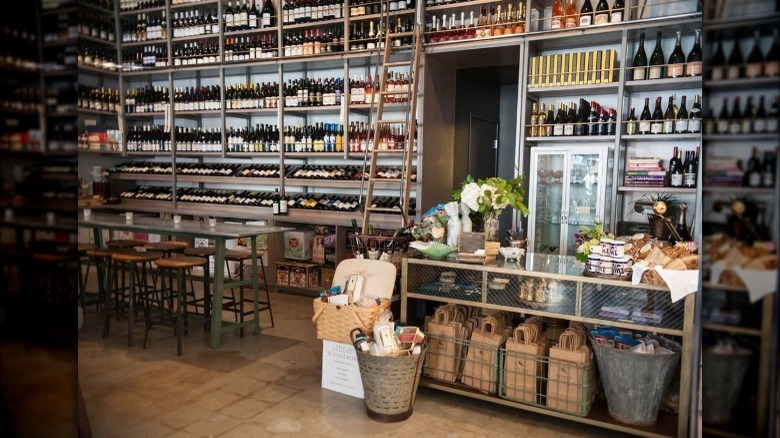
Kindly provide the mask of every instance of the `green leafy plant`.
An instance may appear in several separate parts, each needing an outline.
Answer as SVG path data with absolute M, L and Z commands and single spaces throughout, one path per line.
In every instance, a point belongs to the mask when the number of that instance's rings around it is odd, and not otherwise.
M 614 235 L 604 230 L 602 221 L 597 219 L 592 227 L 582 225 L 574 235 L 577 247 L 575 257 L 578 261 L 586 262 L 593 246 L 600 245 L 600 238 L 614 238 Z
M 460 188 L 453 191 L 452 200 L 465 203 L 472 211 L 481 213 L 483 217 L 495 216 L 508 206 L 521 212 L 524 216 L 528 216 L 529 210 L 523 202 L 525 192 L 522 186 L 522 176 L 520 175 L 508 180 L 500 177 L 492 177 L 476 180 L 469 174 L 462 183 Z
M 673 219 L 678 217 L 681 209 L 681 201 L 673 194 L 661 192 L 663 193 L 651 194 L 646 194 L 639 200 L 635 201 L 635 208 L 637 211 L 644 210 L 636 206 L 647 205 L 652 206 L 652 211 L 647 212 L 648 217 L 657 216 L 663 218 L 669 218 Z

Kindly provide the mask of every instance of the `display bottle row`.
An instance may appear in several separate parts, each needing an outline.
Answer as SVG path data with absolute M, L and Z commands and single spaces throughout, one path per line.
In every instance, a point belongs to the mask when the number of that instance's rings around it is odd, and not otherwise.
M 357 17 L 365 15 L 370 15 L 379 14 L 386 10 L 390 12 L 402 10 L 415 9 L 415 2 L 412 0 L 391 0 L 387 1 L 369 0 L 356 0 L 350 1 L 349 16 L 352 17 Z
M 128 152 L 171 152 L 171 136 L 169 131 L 167 131 L 163 125 L 142 125 L 140 126 L 131 126 L 127 128 L 126 147 Z
M 89 43 L 83 42 L 79 42 L 77 52 L 77 66 L 83 66 L 100 68 L 112 71 L 116 69 L 117 63 L 117 53 L 115 49 L 107 46 L 103 47 Z M 0 57 L 0 64 L 1 66 L 3 57 Z M 127 64 L 132 66 L 132 63 Z
M 188 87 L 177 87 L 174 91 L 173 100 L 174 98 L 174 110 L 178 112 L 213 110 L 220 110 L 222 106 L 221 91 L 221 87 L 217 85 L 210 86 Z
M 342 26 L 331 26 L 322 28 L 301 30 L 285 32 L 283 38 L 283 55 L 286 57 L 315 55 L 325 53 L 335 53 L 344 51 L 344 35 Z
M 239 31 L 257 29 L 261 29 L 275 26 L 277 17 L 274 5 L 270 0 L 265 0 L 263 4 L 262 8 L 258 8 L 254 0 L 250 6 L 248 1 L 244 0 L 242 4 L 237 0 L 235 9 L 232 5 L 232 1 L 228 1 L 228 5 L 223 12 L 223 22 L 225 25 L 225 32 Z
M 103 86 L 99 87 L 78 84 L 77 97 L 77 108 L 90 109 L 100 111 L 118 112 L 119 108 L 119 100 L 118 91 Z
M 365 75 L 353 75 L 349 82 L 350 90 L 350 104 L 361 104 L 378 103 L 381 96 L 379 93 L 381 85 L 378 76 L 372 80 L 372 75 L 369 74 L 367 80 Z M 388 72 L 388 77 L 386 81 L 386 90 L 389 92 L 397 92 L 408 93 L 409 89 L 410 80 L 408 72 Z M 408 101 L 408 94 L 389 94 L 384 97 L 384 103 L 402 103 Z
M 675 102 L 675 96 L 671 95 L 668 99 L 666 109 L 662 111 L 662 96 L 656 97 L 654 109 L 651 114 L 650 107 L 650 98 L 646 96 L 643 109 L 638 120 L 635 114 L 635 110 L 632 106 L 626 122 L 625 135 L 663 134 L 671 134 L 700 133 L 702 126 L 701 103 L 699 95 L 695 95 L 693 104 L 690 113 L 687 108 L 686 96 L 682 96 L 679 109 Z
M 236 38 L 231 37 L 226 39 L 224 45 L 224 61 L 228 62 L 233 61 L 240 61 L 254 59 L 266 59 L 278 57 L 278 40 L 275 33 L 270 34 L 247 36 Z M 215 62 L 210 60 L 208 62 Z
M 289 0 L 284 2 L 282 9 L 282 21 L 283 25 L 289 25 L 339 19 L 343 18 L 343 8 L 344 2 L 339 0 Z
M 343 92 L 343 78 L 325 78 L 324 83 L 322 78 L 313 79 L 315 78 L 302 79 L 290 80 L 283 84 L 282 94 L 284 95 L 285 107 L 312 107 L 340 105 Z
M 433 43 L 437 42 L 452 41 L 506 35 L 526 33 L 525 3 L 520 3 L 513 9 L 513 4 L 509 1 L 502 12 L 502 5 L 485 7 L 480 7 L 478 11 L 475 9 L 468 12 L 460 10 L 459 15 L 455 12 L 438 15 L 433 15 L 430 21 L 426 23 L 427 41 Z
M 130 71 L 142 68 L 161 68 L 168 67 L 168 54 L 167 47 L 163 45 L 150 45 L 139 48 L 122 49 L 122 67 L 123 71 Z M 177 53 L 175 49 L 173 53 Z
M 174 135 L 176 150 L 180 152 L 222 152 L 222 137 L 220 128 L 184 127 L 176 126 Z
M 316 123 L 315 125 L 295 126 L 289 126 L 285 127 L 283 140 L 285 152 L 342 152 L 344 149 L 344 132 L 343 125 L 334 123 Z
M 699 164 L 699 147 L 695 152 L 691 150 L 685 152 L 685 160 L 682 159 L 682 150 L 675 146 L 673 155 L 669 162 L 669 186 L 676 188 L 696 188 L 697 175 Z
M 226 109 L 245 109 L 274 108 L 278 108 L 278 86 L 277 82 L 254 83 L 237 84 L 231 84 L 226 87 L 225 97 L 226 105 Z
M 219 18 L 215 7 L 210 11 L 204 11 L 201 16 L 201 9 L 195 9 L 184 11 L 174 12 L 171 23 L 172 31 L 172 35 L 173 39 L 204 35 L 215 35 L 219 34 Z
M 717 46 L 708 63 L 710 73 L 709 78 L 713 80 L 770 77 L 777 77 L 780 73 L 780 39 L 778 35 L 778 29 L 773 29 L 773 43 L 765 55 L 761 50 L 761 33 L 760 29 L 755 29 L 753 45 L 746 60 L 739 43 L 740 39 L 736 38 L 727 58 L 723 46 L 723 34 L 719 32 Z
M 41 102 L 40 97 L 40 87 L 18 86 L 16 87 L 0 87 L 0 109 L 9 111 L 32 112 L 39 111 Z
M 122 43 L 131 43 L 166 39 L 168 37 L 167 22 L 165 11 L 159 13 L 154 13 L 150 14 L 144 13 L 140 13 L 134 16 L 123 17 L 121 24 L 121 37 Z
M 657 30 L 655 46 L 648 61 L 645 49 L 645 34 L 641 32 L 638 48 L 633 58 L 631 78 L 635 80 L 655 79 L 702 76 L 702 58 L 701 35 L 700 29 L 695 29 L 695 42 L 686 57 L 681 44 L 682 31 L 676 31 L 676 44 L 668 59 L 664 56 L 662 45 L 662 32 Z
M 535 101 L 532 106 L 531 117 L 527 130 L 529 136 L 534 137 L 561 136 L 584 136 L 615 135 L 616 127 L 616 111 L 612 108 L 604 108 L 594 100 L 590 101 L 580 98 L 579 107 L 573 102 L 568 103 L 559 102 L 557 115 L 553 117 L 554 104 L 550 104 L 548 111 L 545 103 L 541 104 L 541 110 Z
M 608 0 L 598 0 L 595 10 L 590 0 L 584 0 L 582 6 L 578 8 L 576 0 L 554 0 L 551 13 L 551 29 L 555 29 L 581 27 L 597 24 L 601 24 L 609 22 L 619 22 L 624 20 L 625 6 L 623 0 L 614 0 L 610 8 Z
M 87 11 L 80 11 L 78 19 L 78 34 L 103 40 L 112 43 L 116 41 L 116 36 L 114 19 L 110 16 Z
M 279 131 L 278 126 L 267 124 L 256 124 L 256 127 L 241 128 L 229 127 L 227 133 L 226 137 L 227 145 L 227 152 L 279 152 Z
M 761 94 L 758 106 L 754 104 L 753 96 L 748 96 L 746 106 L 742 109 L 739 95 L 733 97 L 733 103 L 731 111 L 729 111 L 729 97 L 724 95 L 722 105 L 718 114 L 712 114 L 707 119 L 707 127 L 706 134 L 753 134 L 778 133 L 778 118 L 780 114 L 779 101 L 780 95 L 775 95 L 768 112 L 765 108 L 765 95 Z
M 368 125 L 366 122 L 353 122 L 349 124 L 348 131 L 349 135 L 347 145 L 349 152 L 362 152 L 371 151 L 373 147 L 374 133 L 376 128 L 375 124 Z M 380 127 L 377 150 L 404 150 L 407 146 L 406 130 L 402 125 L 398 124 L 389 125 L 384 123 Z M 415 129 L 415 137 L 413 140 L 413 150 L 416 150 L 417 141 Z
M 206 64 L 211 64 L 219 62 L 220 58 L 220 46 L 218 41 L 212 40 L 211 41 L 187 42 L 180 44 L 174 44 L 172 53 L 174 66 L 180 66 Z M 165 65 L 158 65 L 159 62 L 153 65 L 157 67 L 163 67 L 167 66 L 167 57 L 164 50 L 160 53 L 163 53 Z M 145 64 L 144 67 L 151 67 L 151 64 Z M 157 57 L 157 50 L 153 55 Z M 153 50 L 158 48 L 152 46 Z
M 140 10 L 152 8 L 163 7 L 167 4 L 165 0 L 120 0 L 120 11 L 124 12 L 127 11 Z
M 774 187 L 777 162 L 777 158 L 776 151 L 769 150 L 765 150 L 762 159 L 757 147 L 753 146 L 751 155 L 746 164 L 744 170 L 743 185 L 747 187 Z
M 167 87 L 158 86 L 152 87 L 147 85 L 141 88 L 131 89 L 127 89 L 124 101 L 124 110 L 126 114 L 138 113 L 161 112 L 169 105 L 169 92 Z
M 385 32 L 384 23 L 380 20 L 369 20 L 351 24 L 349 34 L 350 40 L 349 51 L 368 50 L 372 50 L 378 48 L 383 49 L 385 44 Z M 407 18 L 403 24 L 400 16 L 397 19 L 389 22 L 389 29 L 390 33 L 403 32 L 411 32 L 413 28 L 412 18 Z M 394 48 L 412 44 L 412 37 L 408 35 L 391 40 Z

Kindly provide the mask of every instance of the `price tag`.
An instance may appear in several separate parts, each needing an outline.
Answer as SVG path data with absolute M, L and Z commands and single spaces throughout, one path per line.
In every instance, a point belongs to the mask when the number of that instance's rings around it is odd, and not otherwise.
M 591 207 L 589 206 L 578 206 L 575 208 L 575 212 L 578 214 L 586 215 L 591 213 Z

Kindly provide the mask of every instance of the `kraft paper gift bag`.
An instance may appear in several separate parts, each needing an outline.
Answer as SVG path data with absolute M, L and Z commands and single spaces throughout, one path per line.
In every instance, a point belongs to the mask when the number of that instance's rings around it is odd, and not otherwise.
M 428 324 L 427 331 L 429 335 L 427 357 L 424 370 L 424 375 L 442 381 L 453 383 L 457 380 L 460 358 L 460 353 L 464 332 L 462 322 L 450 318 L 458 318 L 457 313 L 451 312 L 447 309 L 437 308 L 433 318 Z
M 503 374 L 504 396 L 515 400 L 539 403 L 537 396 L 541 391 L 540 379 L 542 371 L 542 362 L 541 358 L 547 355 L 546 337 L 539 334 L 539 326 L 533 323 L 528 324 L 524 323 L 515 328 L 511 337 L 506 340 Z
M 466 385 L 487 393 L 497 393 L 498 350 L 506 342 L 507 332 L 501 322 L 495 318 L 488 316 L 482 319 L 481 329 L 472 333 L 468 351 L 466 357 L 463 372 L 462 383 Z

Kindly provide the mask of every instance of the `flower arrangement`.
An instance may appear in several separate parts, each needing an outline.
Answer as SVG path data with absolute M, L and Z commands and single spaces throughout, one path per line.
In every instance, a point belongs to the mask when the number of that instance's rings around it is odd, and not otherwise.
M 493 177 L 476 180 L 469 174 L 466 179 L 461 183 L 461 187 L 453 192 L 453 199 L 466 204 L 472 211 L 481 213 L 484 218 L 494 217 L 507 207 L 511 207 L 520 211 L 524 216 L 528 216 L 529 210 L 523 202 L 524 192 L 522 185 L 522 176 L 519 175 L 509 180 L 499 177 Z
M 410 231 L 414 239 L 427 242 L 432 241 L 436 241 L 443 242 L 445 237 L 449 217 L 444 208 L 443 204 L 439 204 L 426 212 L 421 218 L 420 222 L 412 227 Z
M 585 226 L 581 226 L 578 231 L 574 235 L 577 247 L 575 257 L 578 261 L 586 262 L 593 246 L 600 245 L 600 238 L 614 238 L 614 235 L 604 230 L 602 220 L 596 220 L 595 224 L 591 227 Z

